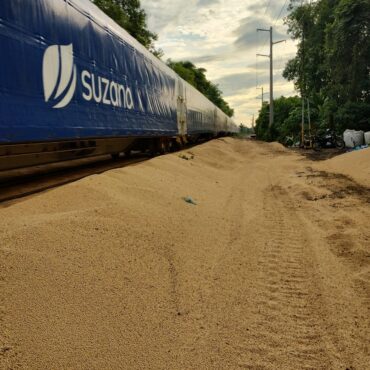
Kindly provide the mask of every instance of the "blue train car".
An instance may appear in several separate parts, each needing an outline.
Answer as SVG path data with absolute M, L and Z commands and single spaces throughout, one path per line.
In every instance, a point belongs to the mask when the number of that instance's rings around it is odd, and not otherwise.
M 184 81 L 88 0 L 2 0 L 0 10 L 0 48 L 3 66 L 0 70 L 0 170 L 106 153 L 115 155 L 139 144 L 163 149 L 178 138 L 197 138 L 203 135 L 215 135 L 235 132 L 237 126 L 200 93 Z

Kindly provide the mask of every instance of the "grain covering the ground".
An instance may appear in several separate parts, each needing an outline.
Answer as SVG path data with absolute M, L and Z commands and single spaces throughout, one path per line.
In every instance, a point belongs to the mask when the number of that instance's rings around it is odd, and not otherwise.
M 370 148 L 366 148 L 366 149 L 354 151 L 344 154 L 323 162 L 318 166 L 328 171 L 331 171 L 348 176 L 352 178 L 357 182 L 369 187 L 370 187 Z
M 226 138 L 212 141 L 183 152 L 155 158 L 139 164 L 109 171 L 27 198 L 0 206 L 0 300 L 0 369 L 266 369 L 365 369 L 369 366 L 370 250 L 370 194 L 363 174 L 356 180 L 355 162 L 364 171 L 369 171 L 370 166 L 367 154 L 345 154 L 345 161 L 339 157 L 318 164 L 289 151 L 278 145 Z

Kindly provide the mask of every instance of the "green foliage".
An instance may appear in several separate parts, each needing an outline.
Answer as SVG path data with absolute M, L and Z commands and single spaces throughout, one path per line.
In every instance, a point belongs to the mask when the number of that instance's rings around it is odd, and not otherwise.
M 148 30 L 146 22 L 146 13 L 141 7 L 140 0 L 92 0 L 96 5 L 118 24 L 128 32 L 143 45 L 159 58 L 164 54 L 161 50 L 155 50 L 154 43 L 157 39 L 157 35 Z
M 326 41 L 325 48 L 327 52 L 327 60 L 329 80 L 328 89 L 328 93 L 340 103 L 353 102 L 366 102 L 370 103 L 370 4 L 369 0 L 341 0 L 335 10 L 335 14 L 334 21 L 326 29 Z
M 319 0 L 311 4 L 304 4 L 299 0 L 291 0 L 290 5 L 291 12 L 286 19 L 288 30 L 292 38 L 298 41 L 298 48 L 296 56 L 287 63 L 283 75 L 287 79 L 294 82 L 296 89 L 312 103 L 313 111 L 317 114 L 320 124 L 343 130 L 347 128 L 370 130 L 369 106 L 370 98 L 370 0 Z
M 229 105 L 222 97 L 222 93 L 218 86 L 207 80 L 205 74 L 206 70 L 203 68 L 198 68 L 192 63 L 188 61 L 183 61 L 175 62 L 168 59 L 167 65 L 174 70 L 177 74 L 203 94 L 226 114 L 230 117 L 233 117 L 234 111 Z
M 238 136 L 240 137 L 244 137 L 255 133 L 254 128 L 248 127 L 241 123 L 239 126 L 239 131 Z
M 297 56 L 289 61 L 283 73 L 284 77 L 295 83 L 295 87 L 304 95 L 313 95 L 310 93 L 318 93 L 326 85 L 328 77 L 325 64 L 326 52 L 323 46 L 325 43 L 325 29 L 327 25 L 332 23 L 334 19 L 333 10 L 340 0 L 320 0 L 310 5 L 306 4 L 301 5 L 301 0 L 291 0 L 290 7 L 291 12 L 285 21 L 288 26 L 288 32 L 294 40 L 298 41 Z M 304 59 L 304 69 L 302 64 Z
M 141 9 L 140 0 L 91 0 L 103 11 L 118 24 L 122 27 L 141 43 L 155 55 L 159 58 L 163 56 L 162 50 L 155 49 L 154 43 L 157 39 L 157 35 L 148 30 L 146 22 L 146 16 L 145 11 Z M 207 80 L 205 74 L 206 70 L 201 68 L 197 68 L 190 62 L 173 62 L 169 60 L 168 65 L 185 80 L 195 87 L 224 112 L 229 116 L 233 116 L 234 112 L 227 103 L 222 99 L 222 93 L 216 85 Z
M 167 65 L 177 73 L 182 78 L 196 88 L 197 84 L 195 78 L 195 74 L 198 72 L 195 67 L 191 62 L 174 62 L 168 59 L 167 64 Z
M 337 110 L 335 116 L 338 129 L 342 131 L 346 129 L 354 129 L 366 131 L 369 131 L 370 104 L 361 102 L 347 102 Z
M 287 98 L 283 97 L 274 100 L 274 109 L 275 113 L 274 118 L 274 123 L 270 130 L 269 125 L 269 104 L 264 103 L 259 113 L 259 116 L 256 121 L 255 131 L 258 139 L 268 141 L 274 141 L 278 140 L 282 141 L 287 136 L 298 136 L 300 131 L 301 115 L 301 98 L 296 96 Z

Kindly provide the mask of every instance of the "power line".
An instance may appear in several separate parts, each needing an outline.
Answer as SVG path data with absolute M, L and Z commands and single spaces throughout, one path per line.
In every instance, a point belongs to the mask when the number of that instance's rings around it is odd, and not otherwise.
M 274 22 L 274 26 L 275 26 L 281 15 L 284 9 L 287 4 L 288 0 L 285 0 L 285 1 L 278 15 L 275 19 Z M 266 48 L 265 47 L 269 40 L 269 37 L 267 36 L 260 50 L 264 48 Z M 271 0 L 270 0 L 267 5 L 265 9 L 264 15 L 266 14 L 267 10 L 271 3 Z
M 267 13 L 267 11 L 271 4 L 271 0 L 267 0 L 266 3 L 266 5 L 265 10 L 263 15 L 264 17 Z M 268 37 L 267 37 L 263 45 L 263 49 L 265 47 L 268 40 Z
M 256 84 L 256 88 L 258 85 L 258 79 L 257 64 L 257 55 L 256 53 L 255 66 L 255 70 Z
M 266 4 L 267 3 L 266 7 L 264 13 L 265 16 L 267 12 L 267 10 L 269 7 L 271 3 L 271 0 L 269 0 L 268 2 L 268 4 L 266 0 Z
M 271 126 L 273 122 L 273 70 L 272 63 L 273 65 L 272 56 L 272 47 L 273 45 L 281 42 L 282 41 L 274 42 L 273 43 L 272 36 L 272 27 L 270 27 L 270 37 L 266 37 L 265 41 L 262 47 L 263 49 L 266 45 L 269 39 L 270 39 L 270 52 L 269 56 L 270 60 L 270 110 L 269 125 L 271 128 Z M 280 10 L 277 17 L 274 20 L 274 25 L 276 24 L 282 14 L 284 9 L 285 9 L 288 0 L 285 0 L 283 5 Z M 266 15 L 267 11 L 271 4 L 271 0 L 269 0 L 266 4 L 266 9 L 265 7 L 264 15 Z M 257 56 L 256 58 L 256 89 L 257 87 L 258 83 L 257 60 Z M 256 55 L 267 56 L 262 54 L 257 53 Z M 280 64 L 282 64 L 282 57 L 280 57 Z M 266 31 L 268 30 L 260 29 L 256 29 L 262 31 Z M 262 102 L 263 100 L 263 92 L 262 94 Z M 258 38 L 257 36 L 257 40 L 258 42 Z
M 269 55 L 263 54 L 256 54 L 259 56 L 268 57 L 270 61 L 270 92 L 269 117 L 269 126 L 271 129 L 273 122 L 274 115 L 273 110 L 274 112 L 273 105 L 273 46 L 279 43 L 287 41 L 285 40 L 273 41 L 273 28 L 271 25 L 269 29 L 265 29 L 257 28 L 257 32 L 261 31 L 265 32 L 269 32 L 270 40 L 270 51 Z
M 274 24 L 275 26 L 277 22 L 282 14 L 282 13 L 285 8 L 288 1 L 289 0 L 285 0 L 284 4 L 281 9 L 279 13 L 274 22 Z

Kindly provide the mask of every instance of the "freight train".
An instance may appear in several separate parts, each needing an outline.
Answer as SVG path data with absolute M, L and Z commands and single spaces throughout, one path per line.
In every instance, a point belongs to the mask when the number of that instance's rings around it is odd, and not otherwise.
M 239 130 L 232 120 L 198 91 L 157 58 L 88 0 L 2 0 L 0 8 L 0 171 L 41 164 L 109 153 L 115 158 L 122 152 L 128 153 L 132 149 L 149 150 L 153 152 L 163 152 L 180 143 L 234 133 Z

